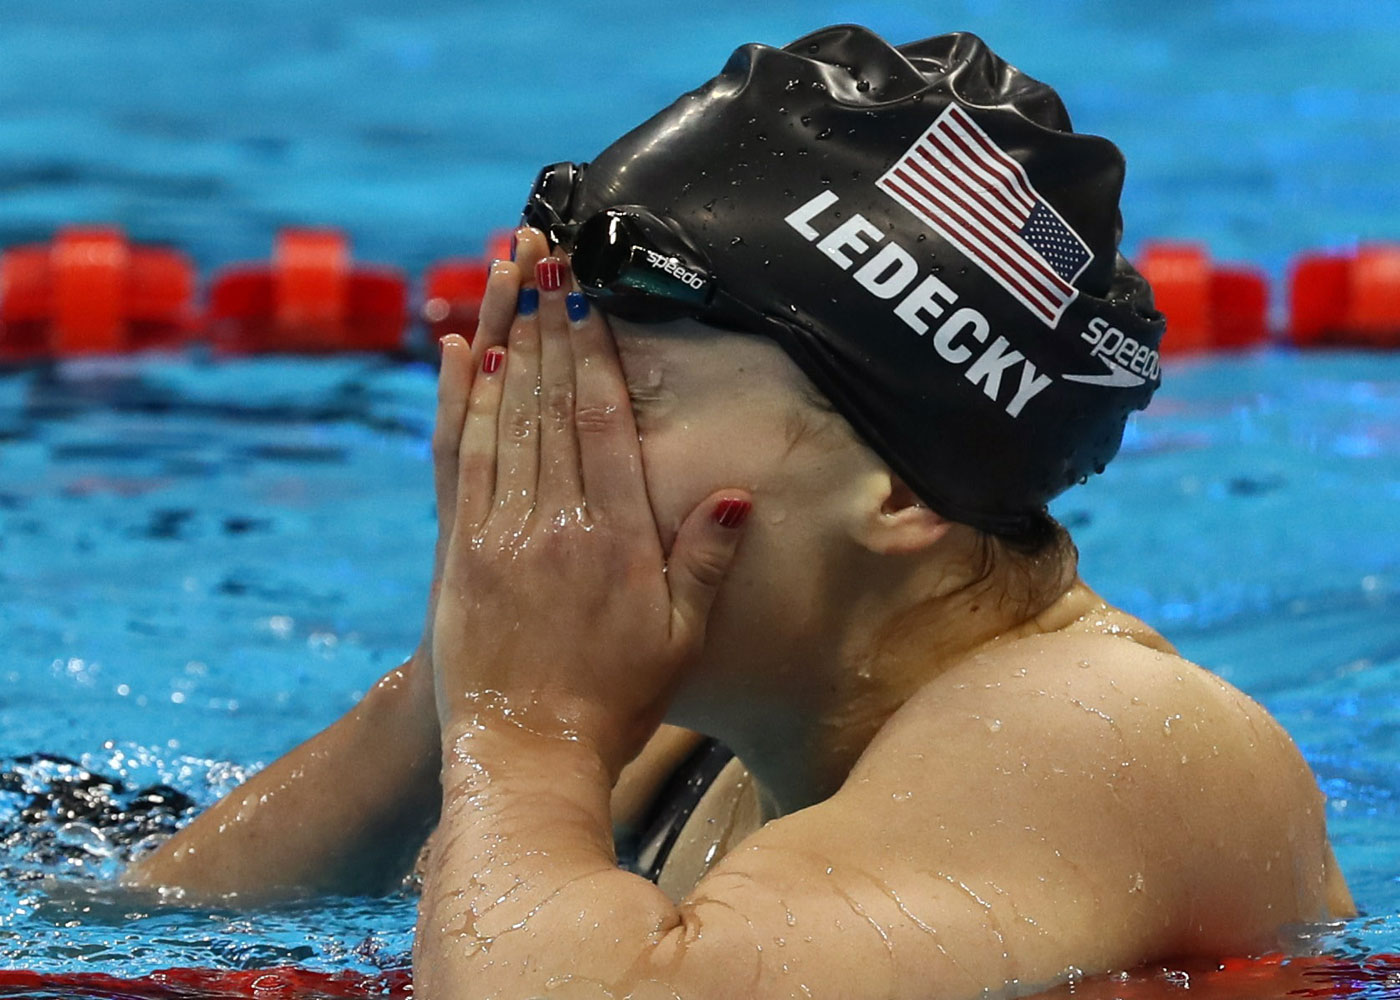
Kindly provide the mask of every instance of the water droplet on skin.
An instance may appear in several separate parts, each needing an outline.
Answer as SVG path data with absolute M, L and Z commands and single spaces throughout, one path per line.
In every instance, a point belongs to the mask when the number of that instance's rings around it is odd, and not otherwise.
M 1090 661 L 1082 659 L 1077 662 L 1077 666 L 1082 669 L 1088 669 L 1091 665 Z
M 984 722 L 989 732 L 995 733 L 1000 731 L 1002 727 L 1002 722 L 998 719 L 985 719 Z
M 734 236 L 730 241 L 730 246 L 740 246 L 743 242 L 743 238 L 740 236 Z
M 819 141 L 825 140 L 831 136 L 833 131 L 830 127 L 821 130 L 815 135 L 815 139 Z
M 892 793 L 892 799 L 897 802 L 903 802 L 912 799 L 913 795 L 912 791 L 906 791 Z
M 799 118 L 800 123 L 804 126 L 809 126 L 813 118 L 809 115 L 804 115 Z
M 870 81 L 861 79 L 857 83 L 856 88 L 858 92 L 864 93 L 869 91 L 871 87 Z

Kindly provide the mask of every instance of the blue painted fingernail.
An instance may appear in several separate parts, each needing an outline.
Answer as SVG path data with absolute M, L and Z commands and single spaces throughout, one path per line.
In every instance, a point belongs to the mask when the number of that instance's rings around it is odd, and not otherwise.
M 569 320 L 576 323 L 586 318 L 590 310 L 589 302 L 582 292 L 573 291 L 566 296 L 566 310 Z
M 512 234 L 510 245 L 510 260 L 515 262 L 517 255 L 517 251 L 518 239 L 516 235 Z
M 539 302 L 539 294 L 537 289 L 533 288 L 520 289 L 518 297 L 517 311 L 519 315 L 526 316 L 532 315 L 537 311 Z

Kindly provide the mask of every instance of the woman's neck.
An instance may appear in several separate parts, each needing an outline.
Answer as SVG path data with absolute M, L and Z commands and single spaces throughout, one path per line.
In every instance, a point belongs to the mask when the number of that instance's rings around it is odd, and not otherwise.
M 991 574 L 945 589 L 935 597 L 892 602 L 889 592 L 851 599 L 840 623 L 818 643 L 795 654 L 800 659 L 773 674 L 787 681 L 767 699 L 762 696 L 724 705 L 723 715 L 705 728 L 731 746 L 785 814 L 833 795 L 873 737 L 895 711 L 930 681 L 968 658 L 1002 643 L 1072 627 L 1106 605 L 1078 578 L 1072 552 L 1041 581 L 1038 598 L 1028 603 L 1013 596 L 1025 582 L 1024 567 L 997 566 Z M 891 617 L 890 606 L 905 608 Z M 802 677 L 800 691 L 790 680 Z

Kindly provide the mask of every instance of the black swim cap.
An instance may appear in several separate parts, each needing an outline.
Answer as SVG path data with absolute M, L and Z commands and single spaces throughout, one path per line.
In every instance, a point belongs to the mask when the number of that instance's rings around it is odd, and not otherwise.
M 1074 132 L 1055 91 L 1004 62 L 971 34 L 949 34 L 894 48 L 860 26 L 819 30 L 781 49 L 754 44 L 737 49 L 722 72 L 604 150 L 590 165 L 545 168 L 525 215 L 571 249 L 580 280 L 605 308 L 635 319 L 679 314 L 775 338 L 880 456 L 936 511 L 998 534 L 1017 531 L 1067 486 L 1101 470 L 1117 452 L 1128 414 L 1147 405 L 1159 382 L 1158 346 L 1165 326 L 1145 281 L 1118 252 L 1123 158 L 1111 141 Z

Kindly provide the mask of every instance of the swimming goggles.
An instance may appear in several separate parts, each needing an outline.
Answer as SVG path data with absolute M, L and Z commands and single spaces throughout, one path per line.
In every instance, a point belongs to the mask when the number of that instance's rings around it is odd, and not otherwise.
M 563 162 L 544 167 L 535 181 L 522 215 L 522 223 L 544 231 L 551 243 L 570 252 L 572 270 L 584 292 L 609 314 L 634 322 L 655 323 L 690 317 L 715 326 L 757 333 L 772 333 L 771 324 L 761 313 L 724 292 L 707 257 L 676 223 L 638 205 L 619 205 L 605 208 L 579 222 L 572 221 L 575 195 L 587 164 Z

